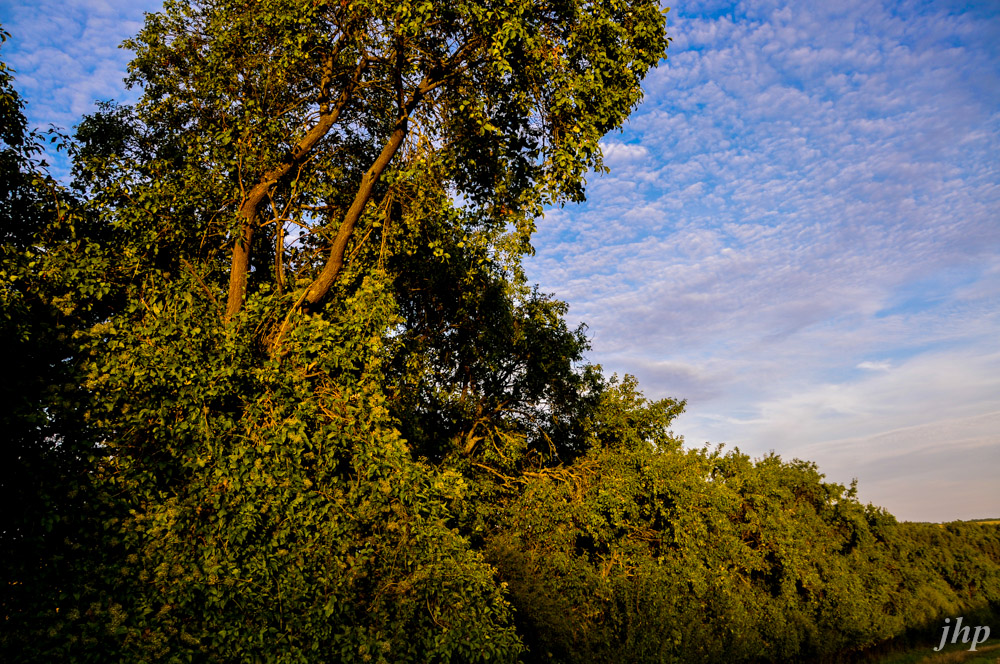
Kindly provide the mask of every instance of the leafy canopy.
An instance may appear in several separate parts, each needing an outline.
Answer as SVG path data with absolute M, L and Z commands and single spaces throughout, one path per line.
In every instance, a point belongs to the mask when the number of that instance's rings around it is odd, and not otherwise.
M 518 228 L 522 251 L 541 205 L 582 199 L 585 172 L 601 166 L 600 137 L 620 125 L 641 97 L 640 80 L 665 53 L 664 14 L 649 0 L 475 2 L 296 0 L 190 2 L 170 0 L 127 45 L 136 52 L 129 81 L 144 88 L 137 115 L 145 134 L 155 137 L 148 154 L 138 156 L 122 186 L 148 189 L 142 206 L 152 215 L 144 238 L 153 254 L 180 251 L 186 259 L 214 259 L 231 250 L 226 315 L 230 319 L 242 309 L 248 283 L 266 274 L 283 288 L 288 270 L 308 282 L 295 300 L 312 310 L 332 296 L 356 227 L 392 220 L 391 205 L 412 206 L 404 189 L 428 171 L 435 173 L 435 187 L 448 195 L 437 203 L 447 208 L 459 201 L 485 225 Z M 281 235 L 291 223 L 302 252 L 286 258 Z M 252 258 L 274 262 L 274 270 L 263 270 Z M 390 213 L 373 215 L 372 200 Z M 267 248 L 257 248 L 263 226 Z

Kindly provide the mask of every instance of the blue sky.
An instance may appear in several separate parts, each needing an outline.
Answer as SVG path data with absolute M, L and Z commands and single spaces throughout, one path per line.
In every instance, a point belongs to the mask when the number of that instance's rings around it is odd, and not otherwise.
M 540 224 L 528 273 L 544 290 L 570 302 L 570 320 L 587 322 L 595 346 L 590 358 L 611 371 L 636 374 L 648 395 L 687 397 L 690 406 L 674 427 L 692 445 L 723 442 L 756 456 L 770 452 L 817 461 L 831 481 L 859 480 L 860 496 L 910 520 L 940 520 L 1000 516 L 1000 191 L 1000 3 L 839 1 L 827 3 L 758 0 L 745 2 L 678 2 L 669 13 L 670 58 L 646 79 L 646 99 L 624 129 L 603 141 L 610 175 L 591 176 L 587 204 L 549 210 Z M 14 36 L 5 49 L 34 124 L 70 127 L 101 98 L 130 99 L 121 82 L 129 54 L 116 47 L 158 3 L 86 0 L 6 2 L 0 20 Z

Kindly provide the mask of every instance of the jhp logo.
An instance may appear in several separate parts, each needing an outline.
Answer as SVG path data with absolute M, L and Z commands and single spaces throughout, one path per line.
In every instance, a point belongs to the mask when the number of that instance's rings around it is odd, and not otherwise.
M 953 629 L 950 643 L 955 644 L 959 642 L 960 635 L 962 644 L 970 642 L 970 626 L 962 627 L 963 617 L 958 617 L 953 627 L 949 624 L 952 620 L 946 617 L 942 635 L 940 645 L 932 650 L 937 651 L 942 650 L 948 641 L 949 631 Z M 990 634 L 990 628 L 987 626 L 976 626 L 974 634 L 971 638 L 971 645 L 968 651 L 976 651 L 977 646 L 987 640 Z

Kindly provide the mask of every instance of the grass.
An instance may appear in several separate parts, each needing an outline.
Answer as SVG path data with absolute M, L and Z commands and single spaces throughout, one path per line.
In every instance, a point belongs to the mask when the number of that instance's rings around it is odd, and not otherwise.
M 969 644 L 950 644 L 940 652 L 933 652 L 932 648 L 924 647 L 894 654 L 878 661 L 878 664 L 1000 664 L 1000 638 L 992 638 L 978 646 L 976 651 L 969 651 Z

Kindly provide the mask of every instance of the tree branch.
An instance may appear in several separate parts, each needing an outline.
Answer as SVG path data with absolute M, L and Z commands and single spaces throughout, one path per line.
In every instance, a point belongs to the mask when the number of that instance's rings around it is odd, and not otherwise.
M 337 122 L 342 112 L 351 100 L 353 92 L 367 64 L 366 58 L 362 57 L 353 76 L 331 108 L 323 101 L 319 120 L 293 148 L 287 159 L 263 175 L 258 182 L 245 196 L 237 214 L 241 221 L 241 237 L 234 243 L 226 309 L 224 319 L 227 323 L 242 307 L 245 298 L 246 284 L 250 266 L 249 262 L 254 229 L 254 220 L 265 201 L 270 189 L 304 161 L 308 155 Z M 329 98 L 328 90 L 332 81 L 333 59 L 333 54 L 326 60 L 321 87 L 321 95 L 325 100 Z
M 443 84 L 459 71 L 459 64 L 474 44 L 470 42 L 463 45 L 446 62 L 438 64 L 431 68 L 411 95 L 409 100 L 401 109 L 401 114 L 393 131 L 378 157 L 363 177 L 352 204 L 345 215 L 331 249 L 327 263 L 307 291 L 305 306 L 314 308 L 326 298 L 343 266 L 346 247 L 355 227 L 372 195 L 375 186 L 386 168 L 402 145 L 408 131 L 409 118 L 416 106 L 432 91 Z
M 426 77 L 413 93 L 394 129 L 379 155 L 363 177 L 352 203 L 343 219 L 331 249 L 327 263 L 309 288 L 306 297 L 306 306 L 313 307 L 320 303 L 329 292 L 343 265 L 346 248 L 355 226 L 371 197 L 377 182 L 403 143 L 408 131 L 409 116 L 420 101 L 435 85 Z

